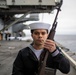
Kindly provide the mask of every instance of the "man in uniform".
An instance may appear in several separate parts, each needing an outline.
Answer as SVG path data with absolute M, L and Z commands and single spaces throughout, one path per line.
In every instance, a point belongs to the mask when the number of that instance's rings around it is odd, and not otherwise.
M 62 54 L 60 50 L 56 44 L 53 40 L 47 39 L 48 35 L 48 29 L 50 28 L 50 24 L 39 22 L 35 22 L 37 23 L 33 23 L 29 25 L 31 30 L 31 35 L 33 39 L 33 43 L 28 46 L 29 47 L 24 48 L 21 50 L 19 52 L 13 64 L 13 68 L 12 75 L 36 75 L 38 72 L 39 67 L 40 67 L 39 65 L 41 57 L 42 53 L 43 55 L 44 49 L 44 48 L 49 51 L 49 54 L 47 59 L 46 64 L 47 67 L 55 69 L 55 73 L 56 73 L 56 69 L 58 69 L 63 73 L 67 74 L 70 70 L 70 66 L 69 62 Z

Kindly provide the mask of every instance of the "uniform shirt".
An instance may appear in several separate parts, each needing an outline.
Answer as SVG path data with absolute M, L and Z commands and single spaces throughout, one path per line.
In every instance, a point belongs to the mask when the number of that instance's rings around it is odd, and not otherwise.
M 22 48 L 24 49 L 20 50 L 13 64 L 13 66 L 12 75 L 36 75 L 36 74 L 38 71 L 39 65 L 39 61 L 37 57 L 33 51 L 28 47 L 25 47 L 27 48 Z M 49 52 L 49 53 L 46 63 L 46 67 L 52 68 L 56 70 L 57 69 L 58 69 L 63 73 L 67 74 L 70 70 L 70 64 L 68 60 L 63 56 L 58 47 L 57 47 L 56 51 L 52 53 Z M 41 54 L 41 52 L 38 53 Z
M 43 50 L 43 49 L 38 50 L 34 49 L 32 45 L 29 46 L 29 47 L 35 54 L 38 59 L 39 60 L 40 60 L 40 56 Z

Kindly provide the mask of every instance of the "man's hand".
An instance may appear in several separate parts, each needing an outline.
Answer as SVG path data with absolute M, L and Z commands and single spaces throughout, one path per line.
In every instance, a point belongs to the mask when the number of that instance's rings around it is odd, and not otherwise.
M 47 39 L 45 43 L 44 44 L 44 48 L 48 49 L 50 53 L 51 52 L 52 52 L 56 50 L 56 43 L 54 41 L 50 40 Z

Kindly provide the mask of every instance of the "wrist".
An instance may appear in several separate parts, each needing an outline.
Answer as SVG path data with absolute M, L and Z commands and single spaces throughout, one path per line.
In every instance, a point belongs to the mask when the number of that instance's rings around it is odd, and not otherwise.
M 50 54 L 53 56 L 53 57 L 59 54 L 59 50 L 57 49 L 55 50 Z

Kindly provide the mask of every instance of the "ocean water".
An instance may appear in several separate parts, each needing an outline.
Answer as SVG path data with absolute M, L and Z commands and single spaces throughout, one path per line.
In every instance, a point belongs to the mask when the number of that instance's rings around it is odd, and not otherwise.
M 62 45 L 67 48 L 71 50 L 69 51 L 75 52 L 76 54 L 76 35 L 55 35 L 54 39 Z

